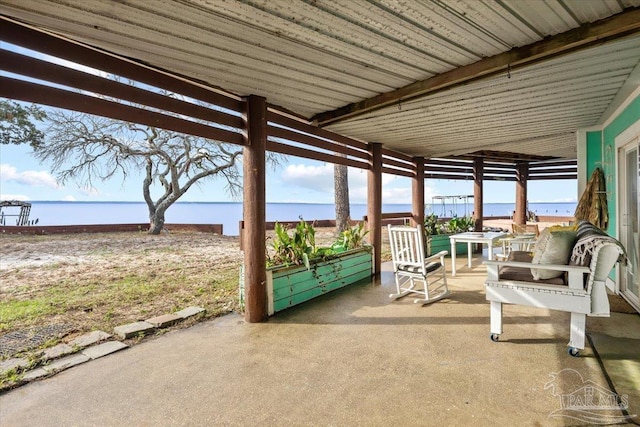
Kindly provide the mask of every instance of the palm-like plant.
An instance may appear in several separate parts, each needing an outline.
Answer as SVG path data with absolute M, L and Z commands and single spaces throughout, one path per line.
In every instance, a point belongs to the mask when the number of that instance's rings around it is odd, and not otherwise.
M 364 245 L 364 238 L 368 233 L 363 222 L 353 227 L 342 232 L 338 240 L 330 247 L 317 247 L 315 239 L 315 230 L 312 224 L 310 224 L 301 219 L 294 229 L 292 234 L 290 235 L 286 227 L 278 223 L 274 226 L 275 235 L 272 242 L 272 255 L 267 255 L 267 266 L 286 265 L 304 265 L 310 269 L 310 260 L 319 259 L 324 259 L 337 253 L 358 248 Z
M 267 258 L 268 265 L 303 265 L 309 267 L 309 259 L 313 256 L 316 251 L 315 238 L 315 231 L 312 225 L 307 223 L 302 219 L 293 231 L 293 235 L 290 236 L 286 227 L 276 222 L 274 229 L 276 235 L 272 243 L 273 255 Z
M 364 238 L 370 231 L 364 229 L 365 222 L 361 222 L 356 226 L 352 227 L 343 231 L 338 239 L 338 243 L 346 250 L 356 249 L 364 245 Z

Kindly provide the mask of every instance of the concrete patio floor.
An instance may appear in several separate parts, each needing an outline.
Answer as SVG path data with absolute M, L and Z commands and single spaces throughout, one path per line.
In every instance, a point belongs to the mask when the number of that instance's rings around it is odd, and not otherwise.
M 458 259 L 458 276 L 449 278 L 451 297 L 427 306 L 414 305 L 410 297 L 393 302 L 388 297 L 394 286 L 388 263 L 378 282 L 351 286 L 282 313 L 261 324 L 247 324 L 240 315 L 229 315 L 153 338 L 124 351 L 73 368 L 45 380 L 34 382 L 0 396 L 0 426 L 220 425 L 304 426 L 377 426 L 584 425 L 580 413 L 563 411 L 560 399 L 588 385 L 608 389 L 607 380 L 591 348 L 587 347 L 577 359 L 567 355 L 569 314 L 525 307 L 506 306 L 503 341 L 496 343 L 489 340 L 489 308 L 484 296 L 485 268 L 477 256 L 472 269 L 465 267 L 466 259 Z M 610 319 L 588 319 L 587 331 L 616 335 L 629 330 L 629 338 L 640 338 L 640 316 L 614 313 Z M 597 411 L 596 419 L 611 420 L 622 415 L 619 411 Z

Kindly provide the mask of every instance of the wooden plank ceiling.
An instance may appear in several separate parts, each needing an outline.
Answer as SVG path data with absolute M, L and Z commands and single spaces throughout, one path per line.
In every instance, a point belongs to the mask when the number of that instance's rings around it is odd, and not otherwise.
M 640 79 L 640 0 L 465 1 L 461 0 L 408 1 L 388 0 L 225 0 L 0 0 L 0 14 L 222 89 L 239 96 L 252 94 L 267 97 L 267 101 L 337 132 L 368 142 L 382 142 L 385 148 L 423 157 L 463 156 L 476 152 L 505 153 L 539 157 L 576 158 L 576 129 L 596 125 Z

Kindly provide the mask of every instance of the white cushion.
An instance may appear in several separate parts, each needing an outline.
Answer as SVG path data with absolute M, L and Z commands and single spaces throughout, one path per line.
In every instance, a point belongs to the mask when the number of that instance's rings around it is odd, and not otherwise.
M 547 228 L 541 234 L 535 247 L 532 264 L 560 264 L 567 265 L 576 239 L 576 232 L 567 230 L 557 231 L 552 231 Z M 562 276 L 565 272 L 531 268 L 531 273 L 535 281 L 536 280 L 550 279 Z

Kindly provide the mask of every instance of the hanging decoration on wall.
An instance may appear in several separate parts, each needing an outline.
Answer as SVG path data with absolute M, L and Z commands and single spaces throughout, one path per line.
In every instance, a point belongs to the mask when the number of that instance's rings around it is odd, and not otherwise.
M 600 168 L 596 168 L 593 172 L 581 197 L 574 213 L 576 220 L 586 220 L 603 230 L 607 229 L 609 220 L 607 200 L 607 195 L 604 174 Z

